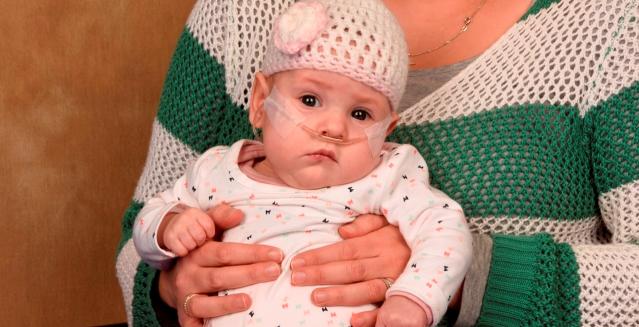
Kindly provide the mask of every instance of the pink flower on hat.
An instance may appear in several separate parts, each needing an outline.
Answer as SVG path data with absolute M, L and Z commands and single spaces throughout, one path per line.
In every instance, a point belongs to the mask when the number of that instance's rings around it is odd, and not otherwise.
M 275 22 L 273 31 L 274 35 L 274 43 L 277 48 L 283 52 L 289 54 L 295 54 L 308 45 L 325 29 L 329 21 L 326 9 L 322 4 L 316 1 L 306 1 L 304 2 L 297 2 L 291 6 Z

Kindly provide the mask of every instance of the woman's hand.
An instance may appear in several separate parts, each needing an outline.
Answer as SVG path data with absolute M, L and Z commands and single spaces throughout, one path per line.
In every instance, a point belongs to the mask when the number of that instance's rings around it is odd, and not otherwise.
M 291 263 L 293 285 L 323 285 L 330 284 L 343 286 L 334 286 L 315 289 L 312 293 L 311 298 L 314 304 L 320 306 L 352 306 L 380 302 L 384 300 L 387 287 L 381 278 L 389 278 L 396 279 L 404 269 L 410 256 L 410 250 L 396 227 L 389 225 L 383 216 L 363 215 L 351 223 L 340 227 L 339 232 L 345 240 L 341 242 L 305 252 L 296 256 Z M 354 314 L 351 321 L 352 327 L 367 326 L 374 326 L 378 310 Z
M 268 281 L 275 280 L 281 272 L 280 263 L 283 258 L 283 253 L 279 249 L 268 246 L 208 241 L 184 257 L 178 259 L 174 267 L 167 271 L 161 271 L 159 279 L 159 292 L 162 300 L 170 306 L 177 309 L 180 326 L 201 326 L 204 318 L 215 317 L 245 310 L 250 307 L 251 300 L 247 294 L 236 294 L 220 297 L 216 296 L 216 292 Z M 241 223 L 243 216 L 242 212 L 227 205 L 222 204 L 206 212 L 213 218 L 217 233 Z M 189 316 L 184 310 L 184 300 L 191 294 L 197 294 L 189 300 Z

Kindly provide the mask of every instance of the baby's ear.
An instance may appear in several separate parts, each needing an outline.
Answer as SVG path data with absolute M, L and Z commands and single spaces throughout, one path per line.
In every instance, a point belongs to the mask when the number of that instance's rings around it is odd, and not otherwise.
M 399 118 L 398 114 L 393 110 L 391 114 L 392 118 L 391 117 L 391 122 L 386 132 L 386 136 L 390 135 L 393 132 L 397 125 Z
M 254 80 L 251 97 L 249 103 L 249 120 L 252 126 L 256 128 L 262 128 L 264 121 L 265 117 L 264 106 L 264 102 L 270 93 L 270 89 L 271 87 L 270 82 L 265 75 L 261 72 L 257 72 Z

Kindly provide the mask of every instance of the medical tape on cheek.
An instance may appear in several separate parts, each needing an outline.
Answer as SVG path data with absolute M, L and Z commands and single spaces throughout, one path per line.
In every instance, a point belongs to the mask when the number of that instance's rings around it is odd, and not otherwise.
M 385 119 L 376 123 L 365 129 L 371 154 L 374 158 L 380 153 L 386 138 L 386 134 L 392 120 L 392 115 L 388 115 Z
M 273 126 L 273 129 L 283 138 L 288 137 L 301 123 L 306 118 L 294 108 L 288 107 L 285 100 L 274 87 L 270 94 L 265 100 L 263 104 L 267 117 Z

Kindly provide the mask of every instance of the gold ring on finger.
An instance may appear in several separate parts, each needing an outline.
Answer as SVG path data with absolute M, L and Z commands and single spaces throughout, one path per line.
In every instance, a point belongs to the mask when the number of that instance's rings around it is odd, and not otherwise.
M 195 293 L 191 293 L 186 296 L 184 301 L 183 304 L 183 309 L 186 315 L 187 315 L 190 317 L 192 317 L 190 306 L 190 302 L 192 298 L 201 294 Z
M 385 284 L 386 288 L 387 289 L 388 289 L 393 285 L 394 281 L 393 279 L 389 278 L 383 278 L 381 279 L 384 284 Z

